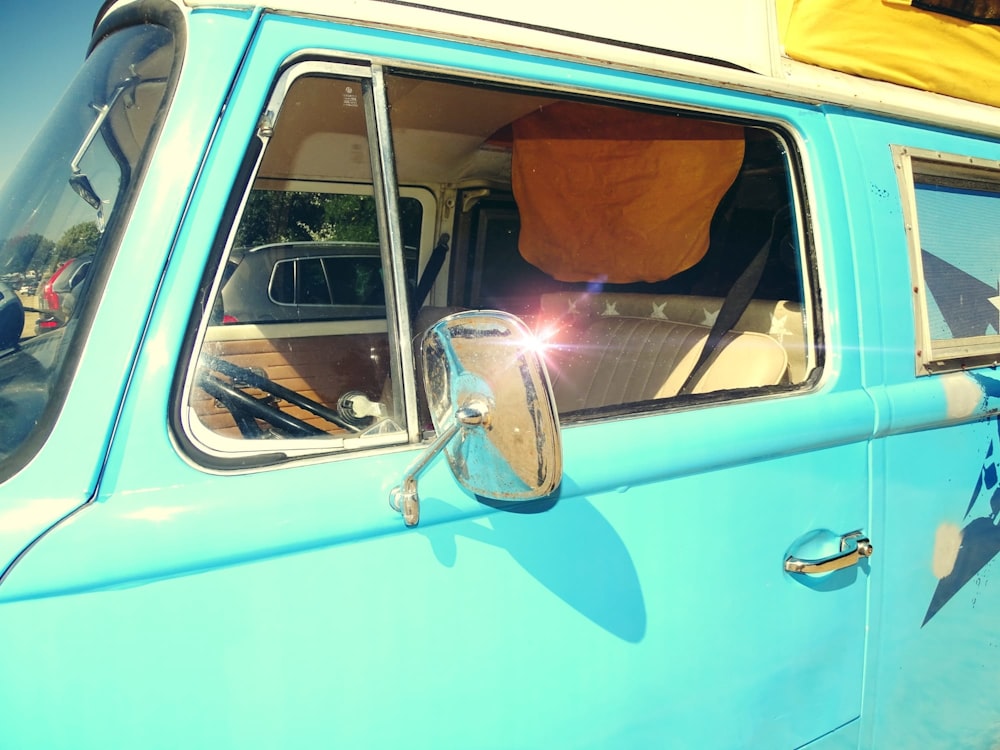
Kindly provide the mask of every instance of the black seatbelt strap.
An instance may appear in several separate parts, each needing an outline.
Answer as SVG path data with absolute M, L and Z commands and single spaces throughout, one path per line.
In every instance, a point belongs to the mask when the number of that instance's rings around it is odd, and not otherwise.
M 745 312 L 758 287 L 768 260 L 770 249 L 778 231 L 779 224 L 786 220 L 789 214 L 787 210 L 781 209 L 776 214 L 772 222 L 771 231 L 767 239 L 731 287 L 710 330 L 696 363 L 677 395 L 689 395 L 697 385 L 707 369 L 725 334 L 733 328 Z
M 442 268 L 449 249 L 450 235 L 443 232 L 435 246 L 420 278 L 415 292 L 412 309 L 414 315 L 422 307 Z

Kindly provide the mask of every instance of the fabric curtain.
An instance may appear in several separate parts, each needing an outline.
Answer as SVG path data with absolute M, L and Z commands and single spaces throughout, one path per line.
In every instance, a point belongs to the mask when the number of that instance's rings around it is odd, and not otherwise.
M 665 280 L 697 263 L 708 249 L 710 221 L 720 201 L 738 174 L 744 154 L 744 134 L 742 126 L 575 102 L 560 102 L 545 107 L 514 122 L 512 184 L 521 217 L 519 248 L 524 259 L 563 282 L 597 280 L 615 283 Z

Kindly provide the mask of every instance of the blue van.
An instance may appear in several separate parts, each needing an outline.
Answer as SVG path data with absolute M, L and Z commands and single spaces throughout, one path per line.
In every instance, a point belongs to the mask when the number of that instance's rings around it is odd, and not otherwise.
M 473 2 L 319 1 L 118 0 L 104 4 L 80 72 L 0 196 L 0 748 L 880 748 L 996 748 L 1000 742 L 1000 374 L 1000 132 L 996 28 L 941 0 L 672 3 L 565 9 L 515 1 L 501 14 Z M 364 315 L 221 316 L 234 264 L 255 247 L 364 248 L 363 263 L 323 263 L 329 249 L 241 280 L 243 297 L 298 309 L 367 299 Z M 94 258 L 63 326 L 36 329 L 40 305 L 30 286 L 73 256 Z

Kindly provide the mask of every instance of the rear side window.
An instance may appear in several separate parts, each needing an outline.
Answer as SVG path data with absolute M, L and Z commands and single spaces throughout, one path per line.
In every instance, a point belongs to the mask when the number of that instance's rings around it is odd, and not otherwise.
M 375 202 L 372 195 L 338 192 L 352 186 L 297 182 L 297 190 L 281 190 L 262 187 L 251 190 L 236 235 L 237 245 L 216 311 L 216 321 L 228 324 L 255 324 L 281 322 L 328 321 L 381 317 L 385 315 Z M 420 241 L 424 207 L 418 199 L 404 196 L 398 201 L 403 237 L 408 249 L 407 276 L 409 284 L 416 284 L 416 247 Z
M 914 285 L 916 330 L 916 365 L 918 374 L 995 363 L 1000 355 L 1000 257 L 996 251 L 1000 238 L 996 217 L 1000 212 L 1000 163 L 915 149 L 896 148 L 894 155 L 902 192 Z
M 384 304 L 381 269 L 376 246 L 372 256 L 296 258 L 276 261 L 269 289 L 271 301 L 277 305 L 316 306 L 340 305 L 344 306 Z M 415 265 L 411 262 L 408 266 L 408 281 L 414 282 Z
M 293 305 L 297 303 L 296 284 L 296 272 L 301 266 L 296 260 L 278 261 L 274 267 L 273 277 L 269 286 L 270 297 L 273 302 L 277 304 Z
M 304 259 L 293 262 L 298 266 L 300 281 L 297 290 L 297 297 L 296 301 L 304 305 L 323 305 L 332 303 L 328 282 L 324 271 L 322 259 Z

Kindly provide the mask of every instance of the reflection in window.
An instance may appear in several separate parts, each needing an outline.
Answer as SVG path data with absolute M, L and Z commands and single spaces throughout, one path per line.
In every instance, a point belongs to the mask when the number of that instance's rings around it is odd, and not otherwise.
M 0 188 L 0 293 L 5 296 L 0 317 L 0 482 L 20 470 L 32 457 L 54 423 L 86 343 L 88 312 L 96 309 L 101 285 L 116 251 L 115 245 L 146 161 L 169 101 L 182 45 L 176 44 L 172 32 L 151 22 L 119 29 L 97 43 L 58 105 L 10 178 Z

